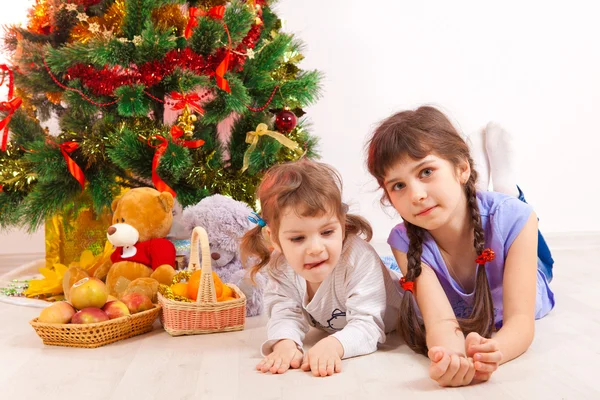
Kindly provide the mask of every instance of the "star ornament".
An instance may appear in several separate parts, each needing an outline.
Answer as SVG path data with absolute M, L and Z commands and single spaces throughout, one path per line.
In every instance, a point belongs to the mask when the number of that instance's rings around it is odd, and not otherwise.
M 99 33 L 100 31 L 100 26 L 98 23 L 94 22 L 92 23 L 90 23 L 88 28 L 90 32 L 95 33 Z

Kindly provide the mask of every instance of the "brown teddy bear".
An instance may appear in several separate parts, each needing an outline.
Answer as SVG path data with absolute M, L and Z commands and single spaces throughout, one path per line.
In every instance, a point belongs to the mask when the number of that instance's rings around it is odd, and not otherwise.
M 171 194 L 167 192 L 161 192 L 148 187 L 130 189 L 121 197 L 114 200 L 112 204 L 113 216 L 113 224 L 108 228 L 107 233 L 108 240 L 116 247 L 111 256 L 113 264 L 110 268 L 106 277 L 106 283 L 111 295 L 120 298 L 123 294 L 131 292 L 142 292 L 155 300 L 159 283 L 171 284 L 175 273 L 175 259 L 176 253 L 174 245 L 165 238 L 169 232 L 172 222 L 172 212 L 174 200 Z

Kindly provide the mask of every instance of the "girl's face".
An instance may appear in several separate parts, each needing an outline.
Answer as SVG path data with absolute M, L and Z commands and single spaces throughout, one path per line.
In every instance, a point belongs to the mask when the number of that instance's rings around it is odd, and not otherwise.
M 326 279 L 336 266 L 340 258 L 343 242 L 343 231 L 342 226 L 337 216 L 330 214 L 314 217 L 299 216 L 293 209 L 285 209 L 281 216 L 278 237 L 279 244 L 272 241 L 275 248 L 282 253 L 294 271 L 308 282 L 318 285 Z M 272 232 L 267 228 L 267 232 L 270 236 Z
M 470 175 L 470 166 L 466 160 L 456 167 L 450 162 L 431 153 L 423 159 L 417 160 L 408 157 L 399 162 L 387 172 L 384 181 L 384 187 L 393 206 L 404 220 L 412 224 L 430 231 L 440 228 L 450 222 L 453 216 L 464 214 L 460 210 L 466 206 L 466 197 L 462 185 L 467 182 Z

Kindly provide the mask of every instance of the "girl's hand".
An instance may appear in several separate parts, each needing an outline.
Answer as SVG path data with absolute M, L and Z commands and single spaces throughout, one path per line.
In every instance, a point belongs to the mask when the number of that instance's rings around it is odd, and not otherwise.
M 441 347 L 436 346 L 429 349 L 428 356 L 431 361 L 429 371 L 430 377 L 442 386 L 465 386 L 470 384 L 475 374 L 475 370 L 472 359 L 458 354 L 451 354 Z
M 307 371 L 311 370 L 314 376 L 329 376 L 341 372 L 341 358 L 343 355 L 343 348 L 340 342 L 334 336 L 330 336 L 321 340 L 308 351 L 305 357 L 301 367 L 303 371 Z
M 499 348 L 497 341 L 493 339 L 488 339 L 481 336 L 478 333 L 472 332 L 467 335 L 465 342 L 465 349 L 468 357 L 472 357 L 476 371 L 474 379 L 481 381 L 485 381 L 489 380 L 492 374 L 498 367 L 502 359 L 502 354 Z
M 264 373 L 269 372 L 273 374 L 281 374 L 285 372 L 290 368 L 294 369 L 299 368 L 302 361 L 303 354 L 299 351 L 295 342 L 288 339 L 282 339 L 273 346 L 273 351 L 256 365 L 256 369 Z

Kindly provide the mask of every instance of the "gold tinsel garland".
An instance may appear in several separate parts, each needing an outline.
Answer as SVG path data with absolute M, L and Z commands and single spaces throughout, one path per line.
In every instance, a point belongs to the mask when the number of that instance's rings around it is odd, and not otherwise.
M 15 97 L 21 98 L 22 102 L 20 109 L 25 111 L 26 115 L 35 121 L 39 123 L 39 121 L 37 118 L 37 107 L 32 104 L 32 98 L 30 93 L 23 90 L 17 87 L 15 89 Z
M 188 19 L 182 13 L 179 5 L 175 4 L 168 4 L 153 10 L 151 17 L 152 21 L 158 28 L 166 31 L 172 29 L 177 36 L 182 36 Z
M 71 42 L 77 42 L 85 44 L 92 39 L 104 35 L 109 35 L 112 37 L 117 37 L 121 32 L 121 28 L 125 15 L 125 0 L 118 0 L 113 3 L 102 17 L 90 17 L 83 21 L 81 21 L 72 29 L 69 40 Z
M 161 295 L 166 298 L 172 300 L 186 302 L 192 302 L 194 301 L 185 297 L 173 294 L 170 286 L 164 284 L 160 284 L 158 290 Z M 180 271 L 173 277 L 172 284 L 178 283 L 182 281 L 189 281 L 189 280 L 193 272 L 186 271 Z
M 29 22 L 26 28 L 31 32 L 38 34 L 43 34 L 48 35 L 51 29 L 50 20 L 50 15 L 49 10 L 50 6 L 47 0 L 36 0 L 36 3 L 30 11 L 29 18 Z
M 37 179 L 37 174 L 31 171 L 27 162 L 22 157 L 22 150 L 16 149 L 10 141 L 7 146 L 7 150 L 0 157 L 0 185 L 2 185 L 4 190 L 29 191 L 28 187 L 34 183 Z

